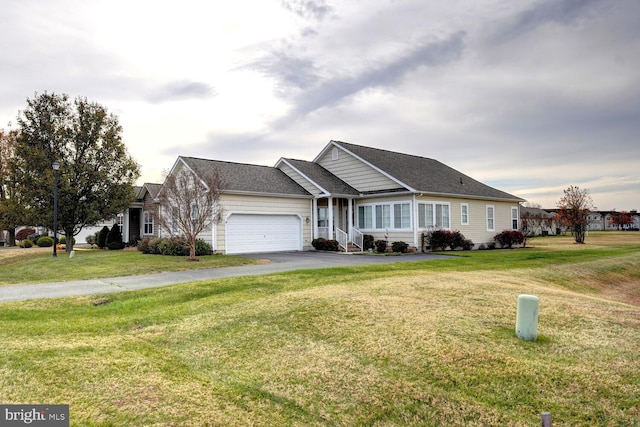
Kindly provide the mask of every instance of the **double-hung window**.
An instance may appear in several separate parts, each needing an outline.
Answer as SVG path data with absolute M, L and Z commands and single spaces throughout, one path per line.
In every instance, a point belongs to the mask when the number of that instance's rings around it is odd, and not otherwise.
M 121 234 L 122 232 L 123 234 L 124 218 L 124 214 L 122 213 L 118 214 L 117 215 L 116 222 L 118 225 Z
M 495 231 L 495 217 L 494 206 L 492 205 L 487 205 L 486 208 L 487 227 L 487 231 Z
M 516 207 L 512 207 L 511 209 L 512 225 L 512 229 L 514 230 L 518 230 L 519 226 L 518 215 L 518 208 Z
M 391 214 L 390 205 L 387 204 L 383 205 L 375 205 L 375 229 L 387 229 L 391 228 Z
M 154 231 L 154 218 L 153 213 L 148 211 L 144 211 L 143 214 L 144 231 L 143 234 L 146 235 L 153 235 Z
M 179 211 L 178 207 L 175 207 L 175 206 L 171 208 L 171 229 L 173 234 L 177 234 L 178 232 Z
M 441 202 L 427 202 L 418 204 L 418 224 L 419 228 L 435 227 L 441 229 L 450 229 L 450 204 Z
M 461 225 L 469 225 L 469 205 L 466 203 L 462 203 L 461 206 Z
M 328 208 L 326 207 L 318 207 L 318 227 L 320 227 L 324 228 L 328 227 Z
M 394 205 L 394 229 L 407 229 L 411 228 L 411 224 L 410 203 L 399 203 Z
M 383 203 L 362 205 L 358 206 L 358 228 L 366 230 L 407 230 L 411 229 L 411 204 L 408 202 L 392 202 L 388 203 Z

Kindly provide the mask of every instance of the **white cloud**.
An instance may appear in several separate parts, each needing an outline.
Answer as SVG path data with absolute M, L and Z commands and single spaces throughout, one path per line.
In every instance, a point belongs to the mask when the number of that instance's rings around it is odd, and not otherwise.
M 640 146 L 636 141 L 640 131 L 640 4 L 632 0 L 538 0 L 526 3 L 491 0 L 458 2 L 378 1 L 241 0 L 223 3 L 195 1 L 126 1 L 27 0 L 5 4 L 0 19 L 0 71 L 6 84 L 0 87 L 0 121 L 11 122 L 35 92 L 63 92 L 97 101 L 119 116 L 128 148 L 143 167 L 143 181 L 157 181 L 179 154 L 272 165 L 280 156 L 312 159 L 331 138 L 435 158 L 489 184 L 544 205 L 554 204 L 568 184 L 590 188 L 598 208 L 637 209 L 640 193 L 636 177 Z

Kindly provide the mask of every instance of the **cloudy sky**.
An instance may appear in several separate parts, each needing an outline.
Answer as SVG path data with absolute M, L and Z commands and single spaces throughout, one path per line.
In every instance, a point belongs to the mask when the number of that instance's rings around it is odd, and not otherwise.
M 221 1 L 105 0 L 3 0 L 0 12 L 0 127 L 6 128 L 36 93 L 51 92 L 84 96 L 103 105 L 120 118 L 128 150 L 141 166 L 141 182 L 161 182 L 162 172 L 171 167 L 178 155 L 269 165 L 284 157 L 312 160 L 331 139 L 434 158 L 488 184 L 546 207 L 555 207 L 564 189 L 573 184 L 589 190 L 598 209 L 640 210 L 640 2 L 634 0 L 246 0 Z

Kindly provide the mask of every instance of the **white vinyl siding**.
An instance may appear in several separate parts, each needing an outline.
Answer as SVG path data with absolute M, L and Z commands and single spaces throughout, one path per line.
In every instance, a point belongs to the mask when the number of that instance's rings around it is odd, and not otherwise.
M 357 206 L 358 218 L 358 222 L 357 227 L 363 230 L 411 230 L 411 202 L 388 202 L 386 203 L 380 203 L 361 205 Z
M 400 188 L 399 184 L 372 167 L 339 148 L 334 147 L 326 153 L 316 162 L 351 186 L 362 192 L 388 190 L 394 190 Z M 336 159 L 333 154 L 334 148 L 338 154 Z
M 434 227 L 442 229 L 451 229 L 450 212 L 450 204 L 441 202 L 418 203 L 418 214 L 419 216 L 418 227 L 423 229 L 430 227 Z
M 311 216 L 311 204 L 309 199 L 303 198 L 294 198 L 228 194 L 222 194 L 220 202 L 223 214 L 223 219 L 219 223 L 215 224 L 216 232 L 212 234 L 210 229 L 203 232 L 201 237 L 206 241 L 211 242 L 214 238 L 214 250 L 218 252 L 226 252 L 227 235 L 226 236 L 228 219 L 233 215 L 242 214 L 275 215 L 282 216 L 295 215 L 302 219 L 300 226 L 302 234 L 301 238 L 302 244 L 302 250 L 307 250 L 312 249 L 311 243 L 312 237 L 313 221 L 306 222 L 306 218 Z
M 306 178 L 299 173 L 287 164 L 283 163 L 279 163 L 278 168 L 282 171 L 299 185 L 301 186 L 307 191 L 314 196 L 319 196 L 322 192 Z

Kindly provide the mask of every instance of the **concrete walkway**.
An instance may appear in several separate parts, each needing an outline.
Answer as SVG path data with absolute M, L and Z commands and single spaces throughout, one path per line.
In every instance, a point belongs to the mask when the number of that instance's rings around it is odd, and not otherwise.
M 307 269 L 329 268 L 334 267 L 413 262 L 447 258 L 446 256 L 427 254 L 411 254 L 400 256 L 375 256 L 321 252 L 289 252 L 287 253 L 268 253 L 245 255 L 246 257 L 269 261 L 253 265 L 150 274 L 134 276 L 126 276 L 98 279 L 32 284 L 0 286 L 0 302 L 104 294 L 166 286 L 176 284 L 224 278 L 268 274 Z

